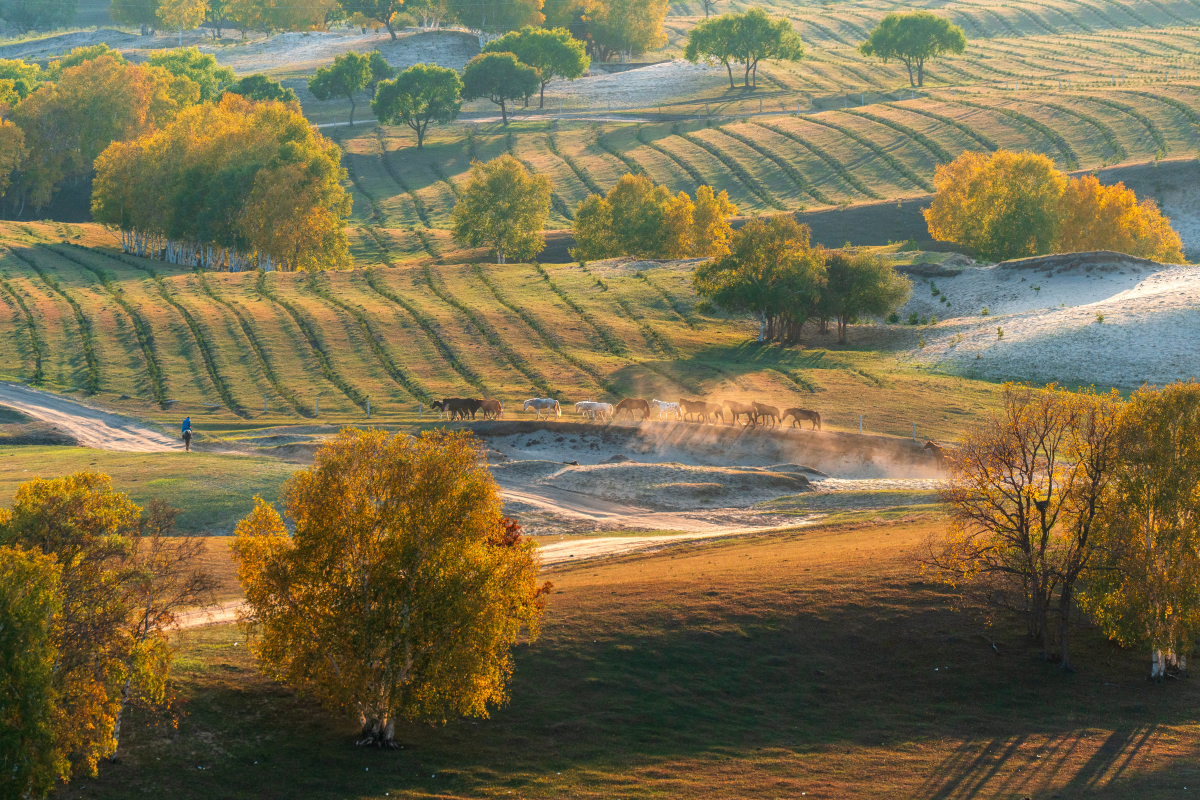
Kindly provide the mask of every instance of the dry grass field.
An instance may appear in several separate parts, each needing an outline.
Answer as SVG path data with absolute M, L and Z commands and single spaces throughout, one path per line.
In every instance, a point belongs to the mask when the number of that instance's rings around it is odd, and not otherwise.
M 819 409 L 829 429 L 856 430 L 862 413 L 867 432 L 910 435 L 914 422 L 921 436 L 953 440 L 991 406 L 994 384 L 927 374 L 900 356 L 920 335 L 915 327 L 878 325 L 856 327 L 847 346 L 813 332 L 803 348 L 756 345 L 753 322 L 699 312 L 687 269 L 664 264 L 602 272 L 573 265 L 434 264 L 416 261 L 318 274 L 204 273 L 120 255 L 96 226 L 0 224 L 0 378 L 37 384 L 177 429 L 178 419 L 191 415 L 203 442 L 286 423 L 366 424 L 368 402 L 373 423 L 416 424 L 418 404 L 448 396 L 493 396 L 504 401 L 509 418 L 521 417 L 520 404 L 526 397 L 551 395 L 566 403 L 629 396 L 739 398 Z
M 1145 682 L 1143 653 L 1120 650 L 1089 630 L 1076 638 L 1077 675 L 1043 663 L 1014 626 L 986 627 L 975 614 L 953 612 L 948 591 L 917 572 L 914 560 L 926 538 L 944 526 L 938 517 L 912 515 L 890 523 L 864 522 L 674 547 L 656 554 L 581 563 L 547 573 L 555 585 L 541 640 L 520 650 L 509 704 L 485 720 L 461 720 L 442 727 L 408 724 L 396 731 L 403 750 L 386 752 L 354 748 L 355 727 L 260 676 L 236 626 L 199 628 L 179 635 L 177 730 L 141 716 L 130 726 L 119 762 L 61 792 L 64 798 L 114 798 L 135 795 L 210 798 L 558 797 L 1077 798 L 1182 797 L 1200 783 L 1195 681 Z M 220 566 L 219 543 L 210 560 Z

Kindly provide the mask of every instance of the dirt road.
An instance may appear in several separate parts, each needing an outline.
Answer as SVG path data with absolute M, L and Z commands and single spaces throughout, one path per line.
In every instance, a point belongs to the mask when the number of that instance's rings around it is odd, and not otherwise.
M 17 384 L 0 382 L 0 405 L 8 406 L 32 418 L 57 426 L 85 446 L 98 449 L 133 452 L 155 452 L 184 449 L 182 443 L 126 418 L 100 411 L 66 398 Z

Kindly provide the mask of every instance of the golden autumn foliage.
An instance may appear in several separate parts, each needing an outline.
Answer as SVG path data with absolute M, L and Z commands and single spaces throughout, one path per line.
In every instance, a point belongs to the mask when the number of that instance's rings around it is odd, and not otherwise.
M 125 247 L 141 255 L 239 270 L 251 265 L 294 269 L 343 267 L 350 262 L 344 224 L 351 211 L 351 199 L 340 184 L 345 176 L 338 147 L 315 131 L 302 116 L 297 105 L 273 101 L 253 102 L 235 94 L 226 94 L 219 104 L 190 107 L 164 128 L 134 141 L 113 143 L 97 160 L 92 205 L 94 219 L 122 230 Z
M 458 243 L 472 247 L 486 246 L 496 253 L 498 263 L 505 263 L 506 259 L 521 260 L 533 258 L 545 248 L 544 227 L 549 216 L 552 188 L 546 175 L 532 174 L 513 156 L 506 154 L 486 162 L 472 162 L 467 184 L 452 212 L 452 234 Z
M 934 181 L 937 194 L 924 214 L 933 239 L 961 244 L 983 257 L 995 261 L 1059 252 L 1111 250 L 1168 263 L 1179 263 L 1183 261 L 1182 242 L 1152 200 L 1138 201 L 1134 193 L 1121 184 L 1105 188 L 1093 175 L 1073 179 L 1058 171 L 1048 156 L 1001 150 L 989 155 L 968 151 L 937 170 Z
M 286 511 L 295 528 L 291 536 L 280 513 L 263 501 L 237 526 L 234 553 L 248 606 L 242 622 L 266 674 L 316 698 L 333 711 L 354 715 L 363 726 L 363 743 L 391 746 L 397 719 L 443 722 L 459 716 L 487 717 L 489 706 L 506 702 L 506 687 L 513 669 L 512 648 L 522 636 L 536 638 L 544 603 L 537 579 L 536 545 L 519 536 L 519 527 L 502 517 L 499 492 L 469 433 L 426 432 L 415 438 L 383 431 L 346 429 L 317 452 L 313 467 L 296 473 L 286 489 Z
M 576 246 L 572 251 L 573 257 L 584 261 L 628 255 L 649 258 L 683 258 L 697 256 L 720 256 L 728 253 L 733 231 L 727 219 L 738 212 L 723 190 L 718 196 L 709 186 L 698 186 L 695 202 L 684 191 L 672 196 L 667 187 L 655 184 L 645 175 L 625 174 L 605 196 L 591 195 L 579 204 L 573 223 Z

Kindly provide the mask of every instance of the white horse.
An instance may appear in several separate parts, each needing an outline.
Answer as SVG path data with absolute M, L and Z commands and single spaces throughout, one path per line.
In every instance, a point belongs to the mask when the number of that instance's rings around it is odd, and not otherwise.
M 588 417 L 593 420 L 599 419 L 604 421 L 611 417 L 613 412 L 613 406 L 608 403 L 589 401 L 583 401 L 575 404 L 577 413 Z
M 548 398 L 534 398 L 524 401 L 523 411 L 528 411 L 531 407 L 536 413 L 536 419 L 541 419 L 544 411 L 548 419 L 552 411 L 555 417 L 561 417 L 561 408 L 559 403 L 556 399 Z
M 681 415 L 681 411 L 679 403 L 672 403 L 654 399 L 649 402 L 658 409 L 658 417 L 661 421 L 668 414 L 674 416 L 674 418 L 679 419 Z

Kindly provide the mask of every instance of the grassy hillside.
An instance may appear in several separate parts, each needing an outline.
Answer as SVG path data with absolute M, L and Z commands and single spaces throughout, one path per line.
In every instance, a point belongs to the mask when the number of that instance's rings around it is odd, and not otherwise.
M 918 329 L 899 326 L 856 327 L 846 347 L 812 331 L 804 347 L 758 346 L 753 321 L 700 313 L 686 268 L 613 269 L 605 272 L 572 265 L 445 265 L 412 263 L 318 274 L 203 273 L 121 255 L 103 244 L 107 235 L 95 226 L 1 225 L 0 277 L 0 378 L 34 382 L 140 416 L 171 422 L 189 413 L 206 434 L 316 419 L 326 423 L 365 422 L 368 399 L 374 421 L 415 422 L 418 403 L 446 396 L 492 396 L 503 400 L 512 416 L 526 397 L 552 395 L 564 401 L 631 396 L 753 399 L 818 409 L 831 428 L 856 429 L 862 412 L 868 431 L 906 435 L 914 422 L 923 436 L 954 438 L 993 402 L 992 384 L 923 374 L 891 353 L 914 345 Z
M 177 730 L 152 727 L 140 715 L 123 732 L 121 759 L 87 782 L 86 797 L 113 798 L 139 793 L 177 797 L 282 798 L 484 797 L 877 798 L 1165 797 L 1195 790 L 1199 744 L 1194 716 L 1196 681 L 1146 682 L 1144 654 L 1120 649 L 1083 630 L 1073 642 L 1079 673 L 1068 676 L 1038 659 L 1018 626 L 985 627 L 974 615 L 951 611 L 947 591 L 916 573 L 913 555 L 944 524 L 933 521 L 833 527 L 673 548 L 655 555 L 582 563 L 547 574 L 554 584 L 540 642 L 519 649 L 510 703 L 483 720 L 397 727 L 401 751 L 383 752 L 353 747 L 356 727 L 261 677 L 238 629 L 229 625 L 187 632 L 176 668 L 183 717 Z

